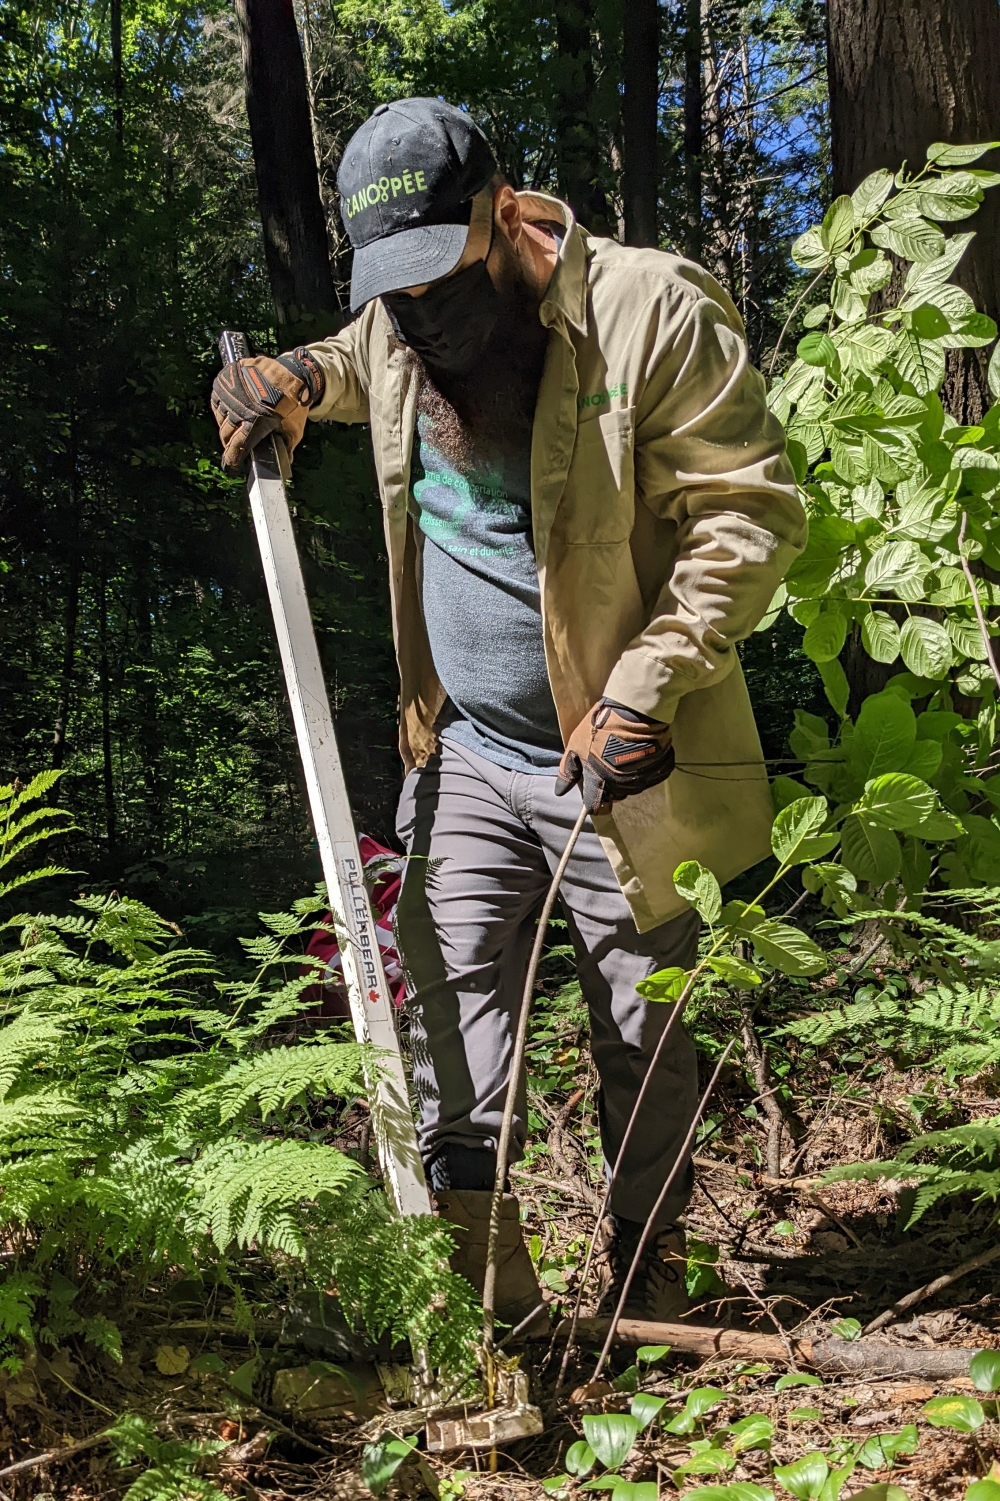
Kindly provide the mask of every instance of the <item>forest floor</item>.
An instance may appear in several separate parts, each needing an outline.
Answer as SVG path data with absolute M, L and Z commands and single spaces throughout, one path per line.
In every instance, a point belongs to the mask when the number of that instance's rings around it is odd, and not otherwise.
M 122 1467 L 99 1436 L 122 1410 L 142 1414 L 182 1447 L 200 1439 L 219 1445 L 200 1473 L 228 1496 L 270 1501 L 367 1496 L 359 1469 L 363 1444 L 395 1424 L 371 1368 L 349 1368 L 355 1395 L 341 1388 L 341 1408 L 318 1415 L 282 1410 L 274 1379 L 282 1368 L 299 1367 L 311 1357 L 281 1342 L 278 1315 L 259 1317 L 251 1338 L 231 1305 L 192 1307 L 179 1283 L 132 1298 L 119 1286 L 112 1313 L 123 1335 L 123 1364 L 77 1349 L 31 1359 L 16 1376 L 0 1377 L 0 1451 L 9 1463 L 56 1450 L 56 1460 L 0 1477 L 0 1496 L 13 1500 L 115 1501 L 137 1480 L 142 1466 Z M 664 1354 L 636 1373 L 632 1351 L 616 1350 L 609 1391 L 588 1402 L 573 1401 L 574 1389 L 590 1380 L 595 1354 L 586 1344 L 577 1352 L 559 1397 L 554 1394 L 561 1349 L 542 1341 L 521 1356 L 546 1419 L 543 1434 L 503 1448 L 491 1473 L 489 1454 L 467 1450 L 405 1462 L 388 1486 L 388 1497 L 430 1494 L 480 1501 L 549 1495 L 586 1413 L 628 1411 L 636 1381 L 676 1412 L 691 1389 L 717 1388 L 716 1404 L 697 1431 L 706 1435 L 757 1414 L 774 1424 L 770 1451 L 743 1451 L 729 1474 L 671 1477 L 692 1455 L 691 1438 L 671 1435 L 656 1421 L 641 1435 L 620 1472 L 628 1481 L 659 1481 L 659 1496 L 685 1495 L 692 1486 L 752 1481 L 772 1488 L 771 1467 L 819 1451 L 835 1466 L 867 1441 L 915 1426 L 917 1440 L 887 1468 L 870 1444 L 842 1496 L 889 1481 L 912 1501 L 954 1501 L 1000 1457 L 1000 1423 L 987 1400 L 985 1422 L 972 1434 L 931 1427 L 921 1409 L 935 1395 L 973 1393 L 972 1382 L 840 1377 L 775 1390 L 790 1365 Z M 809 1333 L 847 1316 L 864 1324 L 909 1291 L 976 1254 L 994 1238 L 988 1214 L 930 1214 L 908 1233 L 898 1185 L 845 1182 L 815 1190 L 803 1178 L 835 1163 L 876 1156 L 879 1131 L 872 1097 L 818 1107 L 807 1139 L 785 1158 L 798 1177 L 789 1187 L 766 1181 L 754 1161 L 755 1127 L 748 1128 L 743 1077 L 735 1075 L 720 1096 L 710 1139 L 699 1146 L 695 1188 L 687 1218 L 689 1241 L 718 1248 L 718 1262 L 701 1270 L 706 1288 L 690 1320 L 764 1332 Z M 571 1304 L 598 1200 L 590 1068 L 585 1049 L 573 1063 L 576 1089 L 532 1094 L 534 1144 L 515 1181 L 542 1281 L 567 1305 Z M 1000 1301 L 990 1267 L 963 1279 L 887 1328 L 879 1337 L 904 1348 L 1000 1347 Z M 223 1375 L 193 1375 L 189 1362 L 211 1352 L 230 1370 L 257 1353 L 265 1365 L 252 1399 L 240 1397 Z M 365 1110 L 357 1105 L 344 1118 L 341 1146 L 364 1151 Z M 913 1094 L 914 1078 L 895 1074 L 884 1087 Z M 131 1501 L 157 1497 L 157 1483 L 139 1483 Z M 194 1481 L 175 1495 L 219 1497 L 219 1490 L 199 1491 Z M 554 1493 L 574 1497 L 578 1481 Z
M 255 1318 L 174 1270 L 144 1286 L 108 1285 L 107 1312 L 122 1333 L 122 1364 L 84 1344 L 36 1353 L 15 1375 L 0 1375 L 0 1501 L 118 1501 L 133 1487 L 129 1501 L 283 1501 L 369 1496 L 360 1472 L 363 1446 L 388 1432 L 416 1432 L 387 1401 L 373 1364 L 324 1365 L 282 1336 L 282 1311 L 249 1294 Z M 920 1070 L 900 1071 L 887 1062 L 864 1073 L 829 1072 L 829 1089 L 803 1074 L 779 1142 L 742 1065 L 725 1069 L 695 1152 L 695 1185 L 687 1215 L 691 1322 L 800 1338 L 860 1328 L 907 1293 L 993 1246 L 996 1231 L 989 1208 L 937 1208 L 906 1229 L 914 1194 L 904 1183 L 856 1181 L 816 1184 L 826 1168 L 885 1157 L 894 1121 L 917 1102 L 930 1119 L 998 1114 L 987 1080 L 954 1088 Z M 620 1467 L 623 1480 L 658 1482 L 661 1499 L 715 1483 L 715 1500 L 761 1501 L 775 1489 L 771 1468 L 819 1452 L 832 1469 L 857 1455 L 857 1467 L 841 1489 L 842 1501 L 888 1481 L 899 1491 L 871 1490 L 872 1501 L 961 1501 L 971 1480 L 1000 1472 L 1000 1423 L 995 1402 L 983 1399 L 974 1433 L 932 1425 L 922 1408 L 941 1393 L 973 1397 L 971 1379 L 795 1375 L 791 1361 L 701 1359 L 675 1351 L 649 1354 L 637 1370 L 634 1350 L 617 1347 L 603 1392 L 582 1399 L 597 1353 L 584 1341 L 556 1391 L 563 1346 L 543 1339 L 523 1347 L 522 1361 L 545 1419 L 544 1432 L 491 1453 L 467 1449 L 406 1459 L 383 1492 L 388 1496 L 440 1495 L 445 1501 L 577 1495 L 584 1477 L 557 1480 L 589 1414 L 628 1411 L 637 1389 L 666 1399 L 661 1418 L 677 1413 L 693 1389 L 716 1388 L 709 1411 L 683 1436 L 653 1420 Z M 601 1196 L 596 1084 L 577 988 L 555 981 L 536 1005 L 529 1062 L 530 1145 L 512 1177 L 539 1277 L 562 1313 L 571 1312 Z M 963 1277 L 881 1329 L 877 1338 L 906 1352 L 952 1347 L 1000 1349 L 1000 1292 L 994 1295 L 996 1262 Z M 734 1424 L 752 1417 L 770 1420 L 767 1447 L 741 1449 L 727 1472 L 673 1475 L 713 1441 L 721 1448 Z M 159 1438 L 128 1464 L 103 1436 L 122 1411 L 142 1415 Z M 366 1161 L 370 1124 L 365 1104 L 345 1105 L 335 1145 Z M 300 1372 L 313 1393 L 288 1404 L 289 1370 Z M 240 1365 L 257 1360 L 252 1391 L 240 1390 Z M 781 1157 L 781 1181 L 763 1173 L 769 1149 Z M 626 1489 L 618 1501 L 648 1501 Z M 313 1387 L 330 1395 L 321 1409 Z M 26 1468 L 4 1468 L 51 1454 Z

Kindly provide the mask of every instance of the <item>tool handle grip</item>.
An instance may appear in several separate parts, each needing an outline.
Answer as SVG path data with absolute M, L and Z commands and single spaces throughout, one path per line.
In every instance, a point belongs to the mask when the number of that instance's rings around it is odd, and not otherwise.
M 251 352 L 249 341 L 244 333 L 231 330 L 224 330 L 218 339 L 218 346 L 223 363 L 228 365 L 250 356 Z

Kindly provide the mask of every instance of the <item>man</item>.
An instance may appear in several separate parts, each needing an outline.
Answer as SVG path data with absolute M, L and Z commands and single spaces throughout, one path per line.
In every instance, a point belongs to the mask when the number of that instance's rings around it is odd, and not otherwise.
M 458 1227 L 455 1265 L 482 1289 L 489 1202 L 514 1029 L 535 918 L 583 798 L 591 815 L 560 889 L 589 1015 L 604 1155 L 613 1164 L 669 1008 L 641 1001 L 635 984 L 665 965 L 693 965 L 699 924 L 670 880 L 682 859 L 701 859 L 723 882 L 767 854 L 771 814 L 765 771 L 735 644 L 755 627 L 805 538 L 804 517 L 760 376 L 749 366 L 739 314 L 719 284 L 690 261 L 589 236 L 560 200 L 507 186 L 485 139 L 466 114 L 432 98 L 381 105 L 348 144 L 338 179 L 343 217 L 354 248 L 351 308 L 360 316 L 337 336 L 281 357 L 246 360 L 217 377 L 213 401 L 229 468 L 240 469 L 255 440 L 278 427 L 294 449 L 309 418 L 370 423 L 385 519 L 401 692 L 401 750 L 407 769 L 397 829 L 410 857 L 397 919 L 407 985 L 422 1148 L 439 1212 Z M 615 1187 L 604 1308 L 616 1301 L 643 1226 L 678 1152 L 696 1106 L 696 1060 L 689 1038 L 678 1030 L 652 1081 Z M 664 1320 L 685 1307 L 682 1214 L 690 1188 L 690 1168 L 678 1180 L 632 1284 L 628 1314 Z M 515 1323 L 541 1301 L 511 1194 L 505 1199 L 498 1316 Z M 526 1141 L 525 1083 L 518 1080 L 515 1158 Z

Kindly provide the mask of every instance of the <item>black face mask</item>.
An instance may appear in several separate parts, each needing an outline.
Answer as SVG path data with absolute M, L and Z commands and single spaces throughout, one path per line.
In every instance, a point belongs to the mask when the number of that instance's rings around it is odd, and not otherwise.
M 397 338 L 414 351 L 433 369 L 455 376 L 465 375 L 476 366 L 495 330 L 503 305 L 503 298 L 494 285 L 483 259 L 444 280 L 418 297 L 397 293 L 383 295 L 382 300 Z

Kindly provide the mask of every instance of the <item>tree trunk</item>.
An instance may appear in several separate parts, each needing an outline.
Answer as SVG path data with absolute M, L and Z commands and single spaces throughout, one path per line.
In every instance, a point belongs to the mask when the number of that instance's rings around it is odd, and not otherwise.
M 684 140 L 686 219 L 685 254 L 692 260 L 700 261 L 702 253 L 702 163 L 703 141 L 703 55 L 702 0 L 685 0 L 684 85 Z
M 114 849 L 117 843 L 117 827 L 112 754 L 109 656 L 108 649 L 107 594 L 106 581 L 102 575 L 99 582 L 99 678 L 101 702 L 102 734 L 102 767 L 107 839 L 109 849 Z
M 74 551 L 71 563 L 64 608 L 64 622 L 63 653 L 53 733 L 52 768 L 57 771 L 62 768 L 65 760 L 67 736 L 75 672 L 76 644 L 79 613 L 80 561 L 78 552 Z
M 828 45 L 834 193 L 850 192 L 864 176 L 882 166 L 896 170 L 905 159 L 913 171 L 924 164 L 927 146 L 935 140 L 966 143 L 1000 139 L 1000 5 L 991 0 L 828 0 Z M 1000 320 L 1000 198 L 989 189 L 982 209 L 962 226 L 978 233 L 954 278 L 974 299 L 978 309 Z M 960 421 L 977 422 L 990 399 L 985 377 L 986 356 L 982 351 L 950 351 L 944 402 Z
M 557 49 L 553 79 L 557 97 L 556 140 L 557 170 L 560 192 L 581 224 L 598 235 L 613 235 L 609 205 L 600 183 L 601 133 L 596 120 L 596 85 L 592 54 L 593 0 L 556 0 L 555 7 Z
M 321 201 L 306 78 L 292 0 L 234 0 L 241 41 L 247 110 L 253 149 L 266 260 L 280 334 L 285 339 L 316 337 L 338 326 L 339 307 L 331 271 L 326 225 Z
M 135 712 L 137 739 L 140 751 L 146 795 L 145 846 L 153 852 L 159 852 L 163 848 L 165 829 L 164 791 L 161 770 L 161 753 L 157 695 L 157 675 L 154 649 L 151 580 L 144 570 L 136 581 L 135 615 L 137 638 L 137 649 L 132 666 L 132 675 L 136 685 L 136 705 Z
M 622 0 L 623 44 L 623 143 L 624 163 L 623 184 L 625 241 L 628 245 L 657 247 L 657 157 L 659 78 L 659 23 L 658 0 Z
M 113 90 L 114 102 L 113 119 L 116 141 L 120 147 L 123 142 L 123 77 L 122 54 L 122 0 L 110 0 L 110 20 Z

